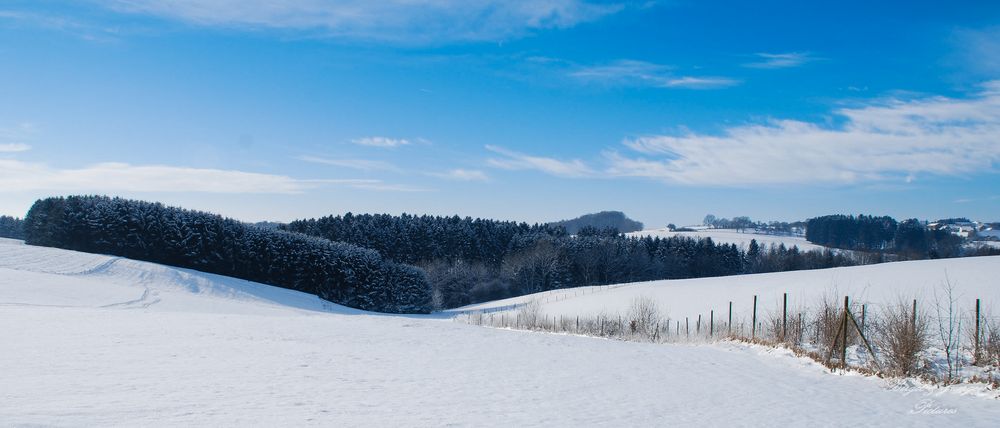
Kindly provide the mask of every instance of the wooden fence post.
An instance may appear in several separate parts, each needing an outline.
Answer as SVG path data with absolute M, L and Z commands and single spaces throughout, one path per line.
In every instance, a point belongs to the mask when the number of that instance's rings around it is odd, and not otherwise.
M 710 310 L 710 336 L 711 338 L 714 334 L 714 310 Z
M 847 366 L 846 359 L 847 337 L 847 318 L 849 315 L 849 297 L 845 295 L 844 304 L 844 320 L 842 341 L 843 343 L 841 356 L 842 358 L 842 365 L 845 370 Z
M 751 339 L 754 340 L 756 331 L 757 323 L 757 297 L 755 294 L 753 297 L 753 301 L 752 324 L 752 335 Z
M 782 341 L 785 341 L 787 336 L 787 292 L 783 294 L 783 308 L 782 329 Z
M 980 358 L 980 299 L 976 298 L 975 315 L 975 347 L 974 362 L 978 363 Z
M 862 304 L 861 325 L 861 334 L 863 335 L 865 334 L 866 324 L 866 304 Z
M 732 324 L 732 301 L 730 301 L 729 304 L 729 312 L 727 324 L 728 332 L 731 336 Z
M 802 343 L 802 337 L 804 329 L 804 327 L 802 323 L 802 312 L 798 313 L 798 327 L 797 325 L 798 333 L 798 343 Z
M 689 321 L 688 317 L 685 317 L 685 327 L 686 337 L 689 338 Z
M 700 335 L 700 330 L 701 314 L 699 314 L 698 317 L 696 325 L 696 335 Z

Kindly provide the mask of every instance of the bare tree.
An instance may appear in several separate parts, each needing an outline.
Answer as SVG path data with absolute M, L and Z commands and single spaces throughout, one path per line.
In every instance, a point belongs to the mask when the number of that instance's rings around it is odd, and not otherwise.
M 533 299 L 520 306 L 517 311 L 516 320 L 518 327 L 529 329 L 534 329 L 540 324 L 541 318 L 541 306 L 538 301 Z
M 996 366 L 1000 366 L 1000 327 L 991 321 L 987 321 L 984 326 L 983 340 L 982 345 L 983 363 Z M 992 320 L 989 316 L 985 319 Z
M 939 288 L 934 290 L 935 306 L 938 328 L 938 337 L 946 358 L 947 366 L 947 382 L 952 383 L 958 376 L 960 369 L 960 355 L 959 350 L 961 335 L 961 319 L 954 287 L 946 275 L 945 282 Z
M 629 327 L 632 334 L 639 335 L 650 339 L 654 339 L 661 319 L 658 307 L 654 299 L 646 296 L 639 296 L 634 299 L 630 308 L 629 315 Z

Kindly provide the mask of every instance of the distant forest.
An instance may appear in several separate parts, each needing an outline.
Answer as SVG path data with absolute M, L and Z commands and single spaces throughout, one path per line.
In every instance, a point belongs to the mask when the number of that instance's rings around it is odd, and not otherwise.
M 287 230 L 374 249 L 394 261 L 416 264 L 424 269 L 432 287 L 436 308 L 449 308 L 484 301 L 561 288 L 664 279 L 688 278 L 846 266 L 857 263 L 851 256 L 827 251 L 802 252 L 797 248 L 774 247 L 762 248 L 754 240 L 746 250 L 731 244 L 717 244 L 710 239 L 627 237 L 614 228 L 600 229 L 587 226 L 570 236 L 563 227 L 455 217 L 370 215 L 347 214 L 293 222 L 283 227 Z
M 0 238 L 24 239 L 23 226 L 23 221 L 17 218 L 8 216 L 0 216 Z
M 431 311 L 431 291 L 424 272 L 417 268 L 385 260 L 375 251 L 352 245 L 284 231 L 257 227 L 216 215 L 166 206 L 155 203 L 97 196 L 71 196 L 64 198 L 50 198 L 37 201 L 25 216 L 23 231 L 28 244 L 119 256 L 240 278 L 313 294 L 330 301 L 356 308 L 381 312 L 412 313 Z
M 617 211 L 603 211 L 598 213 L 588 214 L 569 220 L 565 220 L 549 223 L 550 226 L 559 227 L 564 228 L 567 233 L 576 235 L 582 229 L 586 227 L 592 227 L 598 229 L 616 229 L 622 233 L 626 233 L 643 230 L 644 227 L 642 223 L 628 218 L 624 213 Z
M 865 251 L 875 251 L 893 254 L 905 259 L 949 258 L 970 255 L 981 255 L 1000 254 L 1000 250 L 982 247 L 969 249 L 963 246 L 964 239 L 945 230 L 930 230 L 918 219 L 910 219 L 900 222 L 888 216 L 846 215 L 829 215 L 810 219 L 807 223 L 806 239 L 811 242 L 829 247 Z M 957 221 L 966 219 L 949 219 L 945 221 Z

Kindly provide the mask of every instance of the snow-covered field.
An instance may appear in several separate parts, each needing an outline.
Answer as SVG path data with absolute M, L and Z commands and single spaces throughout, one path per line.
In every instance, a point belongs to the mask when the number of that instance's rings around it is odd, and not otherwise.
M 366 313 L 323 302 L 313 296 L 219 276 L 118 258 L 22 245 L 19 241 L 0 241 L 0 425 L 115 426 L 667 426 L 859 425 L 868 426 L 993 426 L 1000 417 L 998 400 L 921 389 L 893 388 L 884 381 L 855 375 L 834 375 L 814 363 L 775 350 L 734 345 L 659 345 L 483 328 L 450 321 L 449 314 L 433 316 L 391 316 Z M 996 278 L 997 259 L 980 261 L 974 267 Z M 653 285 L 619 287 L 623 291 Z
M 689 237 L 694 239 L 705 238 L 710 238 L 717 243 L 735 244 L 739 247 L 744 249 L 748 247 L 751 241 L 755 239 L 763 248 L 783 244 L 787 247 L 797 246 L 801 250 L 806 251 L 826 248 L 822 246 L 810 243 L 802 237 L 761 234 L 746 232 L 741 232 L 731 229 L 701 229 L 690 232 L 676 232 L 665 229 L 652 229 L 628 233 L 629 236 L 649 236 L 665 238 L 675 236 Z
M 694 279 L 653 281 L 597 287 L 586 287 L 552 291 L 463 307 L 454 311 L 488 310 L 495 308 L 512 308 L 533 300 L 540 302 L 542 313 L 553 316 L 577 316 L 605 314 L 627 314 L 632 302 L 639 296 L 653 298 L 666 316 L 676 320 L 688 317 L 693 320 L 702 315 L 706 320 L 713 309 L 717 320 L 728 316 L 729 301 L 733 303 L 734 324 L 752 314 L 753 296 L 758 296 L 758 312 L 762 315 L 779 311 L 784 293 L 788 293 L 790 311 L 817 306 L 824 297 L 839 301 L 845 294 L 855 302 L 871 304 L 875 310 L 878 306 L 918 298 L 922 310 L 933 311 L 935 293 L 942 295 L 942 286 L 949 282 L 953 285 L 959 308 L 965 312 L 973 310 L 976 298 L 980 299 L 985 310 L 994 314 L 1000 313 L 1000 256 L 950 259 L 899 262 L 853 267 Z

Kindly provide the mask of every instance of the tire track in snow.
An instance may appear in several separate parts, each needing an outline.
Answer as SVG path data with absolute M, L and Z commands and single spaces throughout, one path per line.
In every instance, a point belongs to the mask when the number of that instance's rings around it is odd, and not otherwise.
M 123 302 L 115 303 L 99 306 L 99 308 L 109 308 L 132 309 L 140 308 L 143 309 L 147 308 L 152 305 L 157 303 L 161 300 L 158 296 L 158 293 L 151 291 L 149 287 L 145 287 L 143 293 L 139 298 Z

